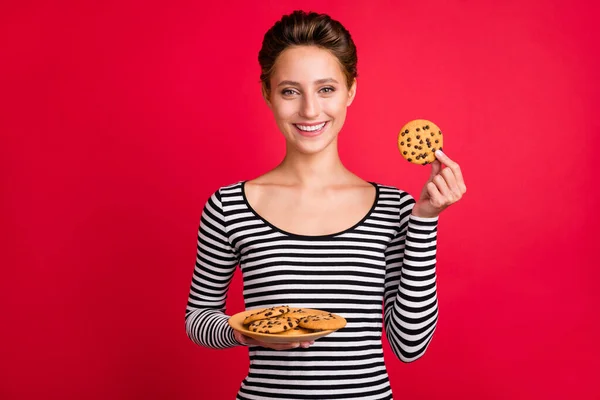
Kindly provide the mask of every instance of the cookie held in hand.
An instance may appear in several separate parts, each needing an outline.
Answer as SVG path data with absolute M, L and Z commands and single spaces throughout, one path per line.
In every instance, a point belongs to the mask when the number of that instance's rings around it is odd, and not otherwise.
M 403 126 L 398 136 L 398 147 L 403 157 L 408 161 L 415 164 L 427 165 L 436 160 L 435 153 L 436 150 L 441 150 L 443 146 L 443 137 L 442 132 L 437 125 L 430 121 L 422 119 L 418 119 L 409 122 Z

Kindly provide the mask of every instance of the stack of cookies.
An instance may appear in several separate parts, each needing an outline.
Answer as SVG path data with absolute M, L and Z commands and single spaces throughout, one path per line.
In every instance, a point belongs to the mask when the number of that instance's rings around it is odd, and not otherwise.
M 249 331 L 258 333 L 282 335 L 300 335 L 329 330 L 336 330 L 342 328 L 346 325 L 346 320 L 342 317 L 338 315 L 319 310 L 311 310 L 299 308 L 291 308 L 288 306 L 278 306 L 256 310 L 245 318 L 243 322 L 244 327 Z

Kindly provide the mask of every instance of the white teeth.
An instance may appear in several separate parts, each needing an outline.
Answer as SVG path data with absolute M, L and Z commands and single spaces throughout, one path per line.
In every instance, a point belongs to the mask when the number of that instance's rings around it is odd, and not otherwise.
M 318 125 L 312 126 L 306 126 L 295 124 L 295 126 L 299 129 L 303 131 L 308 131 L 308 132 L 312 131 L 316 131 L 322 129 L 326 123 L 323 123 Z

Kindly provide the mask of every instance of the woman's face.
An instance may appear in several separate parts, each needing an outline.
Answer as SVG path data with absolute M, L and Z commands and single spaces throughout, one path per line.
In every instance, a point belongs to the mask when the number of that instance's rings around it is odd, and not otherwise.
M 336 57 L 326 50 L 313 46 L 300 46 L 289 48 L 282 52 L 277 59 L 270 82 L 271 86 L 270 95 L 264 95 L 272 111 L 278 126 L 288 142 L 288 150 L 292 146 L 299 151 L 306 154 L 317 153 L 336 141 L 337 136 L 345 121 L 346 109 L 353 101 L 356 89 L 356 80 L 349 90 L 346 85 L 346 78 Z

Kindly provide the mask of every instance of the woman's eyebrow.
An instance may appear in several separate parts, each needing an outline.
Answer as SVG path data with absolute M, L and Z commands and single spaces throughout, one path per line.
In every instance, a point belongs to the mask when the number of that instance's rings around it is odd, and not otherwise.
M 314 81 L 315 84 L 334 83 L 338 83 L 338 81 L 332 78 L 325 78 Z M 296 86 L 300 86 L 300 83 L 298 82 L 288 80 L 284 80 L 277 85 L 277 87 L 287 85 Z

